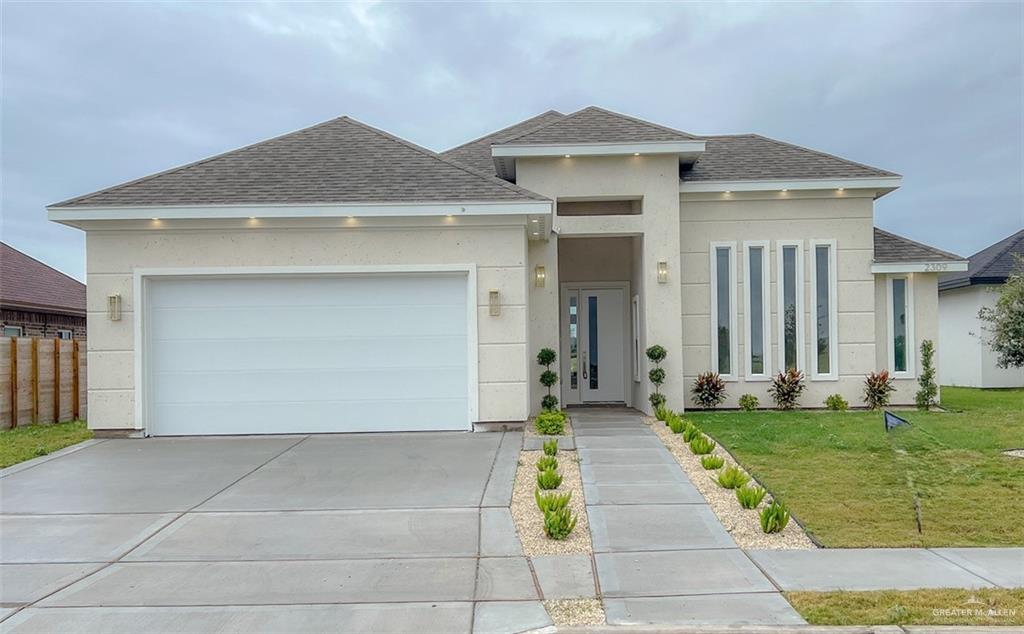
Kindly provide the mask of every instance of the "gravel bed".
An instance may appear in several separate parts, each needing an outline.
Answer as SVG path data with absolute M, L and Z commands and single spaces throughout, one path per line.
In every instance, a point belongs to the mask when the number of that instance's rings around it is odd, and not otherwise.
M 564 478 L 557 492 L 571 491 L 572 495 L 569 506 L 578 518 L 576 527 L 566 540 L 555 540 L 548 538 L 544 532 L 543 514 L 537 506 L 534 497 L 536 486 L 536 462 L 543 455 L 543 451 L 521 451 L 512 496 L 511 513 L 526 556 L 591 553 L 592 547 L 580 473 L 576 452 L 560 450 L 557 455 L 559 471 Z
M 606 625 L 605 613 L 601 601 L 597 599 L 565 599 L 563 600 L 552 600 L 544 601 L 544 605 L 556 627 L 599 625 Z
M 556 436 L 545 436 L 537 432 L 535 426 L 535 417 L 528 419 L 524 427 L 524 436 L 528 436 L 535 437 L 540 436 L 549 438 L 553 438 Z M 567 416 L 565 427 L 565 433 L 561 436 L 573 436 L 573 431 L 571 421 L 571 416 Z
M 769 493 L 756 509 L 747 510 L 740 506 L 734 491 L 720 487 L 716 481 L 718 470 L 705 470 L 701 464 L 700 457 L 692 453 L 680 434 L 674 434 L 664 423 L 653 418 L 645 417 L 645 422 L 650 425 L 703 496 L 726 529 L 741 548 L 748 549 L 812 549 L 816 547 L 793 518 L 781 533 L 766 534 L 760 529 L 759 512 L 770 500 Z M 712 454 L 725 458 L 723 469 L 731 465 L 738 466 L 723 449 L 716 447 Z

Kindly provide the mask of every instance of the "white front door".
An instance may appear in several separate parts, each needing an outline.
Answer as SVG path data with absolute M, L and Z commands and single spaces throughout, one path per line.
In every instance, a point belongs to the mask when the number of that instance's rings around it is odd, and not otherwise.
M 626 317 L 625 312 L 626 288 L 566 288 L 563 293 L 562 308 L 563 312 L 562 349 L 563 401 L 568 404 L 602 403 L 625 402 Z

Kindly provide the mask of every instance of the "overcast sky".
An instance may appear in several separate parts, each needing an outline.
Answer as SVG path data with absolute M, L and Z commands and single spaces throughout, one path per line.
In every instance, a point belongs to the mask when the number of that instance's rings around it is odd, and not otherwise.
M 592 103 L 696 134 L 756 132 L 901 173 L 904 186 L 876 203 L 876 225 L 966 256 L 1024 226 L 1024 14 L 1021 3 L 749 4 L 205 4 L 195 3 L 25 4 L 2 2 L 2 240 L 79 278 L 84 274 L 83 233 L 46 221 L 44 205 L 346 114 L 438 151 L 552 108 L 568 113 Z

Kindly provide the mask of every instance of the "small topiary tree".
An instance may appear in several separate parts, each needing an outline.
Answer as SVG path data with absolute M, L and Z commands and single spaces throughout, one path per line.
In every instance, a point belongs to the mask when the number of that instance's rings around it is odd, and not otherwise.
M 664 405 L 666 401 L 666 397 L 660 393 L 660 387 L 663 383 L 666 377 L 666 373 L 664 369 L 660 367 L 660 363 L 666 358 L 667 352 L 665 348 L 659 345 L 654 345 L 646 349 L 646 356 L 656 366 L 649 371 L 648 376 L 656 390 L 649 396 L 649 400 L 654 409 Z
M 698 375 L 695 379 L 691 390 L 694 402 L 699 406 L 706 409 L 712 409 L 723 402 L 726 397 L 726 385 L 718 373 L 709 371 Z
M 798 398 L 806 387 L 803 373 L 794 368 L 790 368 L 785 372 L 780 372 L 772 379 L 772 383 L 768 390 L 769 394 L 775 403 L 777 408 L 781 410 L 791 410 L 798 406 Z
M 865 377 L 864 398 L 865 402 L 870 409 L 878 409 L 889 404 L 891 394 L 894 390 L 894 379 L 886 369 L 879 372 L 872 372 Z
M 930 340 L 924 340 L 921 345 L 921 371 L 918 381 L 920 388 L 915 396 L 915 401 L 918 408 L 926 411 L 937 404 L 936 399 L 938 395 L 938 387 L 935 381 L 934 354 L 934 343 Z
M 537 355 L 537 360 L 538 364 L 546 368 L 540 375 L 540 383 L 547 388 L 547 393 L 542 399 L 542 407 L 544 410 L 551 411 L 555 410 L 558 404 L 558 398 L 551 393 L 551 388 L 558 382 L 558 374 L 550 369 L 550 365 L 555 362 L 557 356 L 555 350 L 548 348 L 542 348 Z

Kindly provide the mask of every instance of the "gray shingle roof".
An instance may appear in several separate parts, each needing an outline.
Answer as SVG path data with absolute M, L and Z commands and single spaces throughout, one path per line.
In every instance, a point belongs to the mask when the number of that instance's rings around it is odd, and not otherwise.
M 258 204 L 317 204 L 379 202 L 430 202 L 547 200 L 541 196 L 497 178 L 492 171 L 483 173 L 348 117 L 341 117 L 320 124 L 193 163 L 59 203 L 51 207 Z
M 965 258 L 909 239 L 874 227 L 874 263 L 881 263 L 936 262 L 963 261 Z
M 683 182 L 794 179 L 817 179 L 891 177 L 899 175 L 892 172 L 864 165 L 828 154 L 753 134 L 701 137 L 706 140 L 706 149 L 690 171 L 683 172 Z
M 969 265 L 968 270 L 964 272 L 944 274 L 940 276 L 939 289 L 944 290 L 977 284 L 999 284 L 1004 283 L 1013 271 L 1016 264 L 1016 256 L 1024 258 L 1024 228 L 1014 234 L 1005 238 L 969 257 Z
M 693 140 L 694 136 L 683 132 L 596 107 L 590 106 L 537 128 L 504 138 L 499 144 L 557 144 L 639 142 Z
M 566 116 L 554 110 L 550 110 L 541 114 L 445 151 L 441 155 L 486 173 L 495 174 L 495 168 L 491 151 L 491 145 L 499 143 L 507 138 L 519 135 L 563 118 Z

